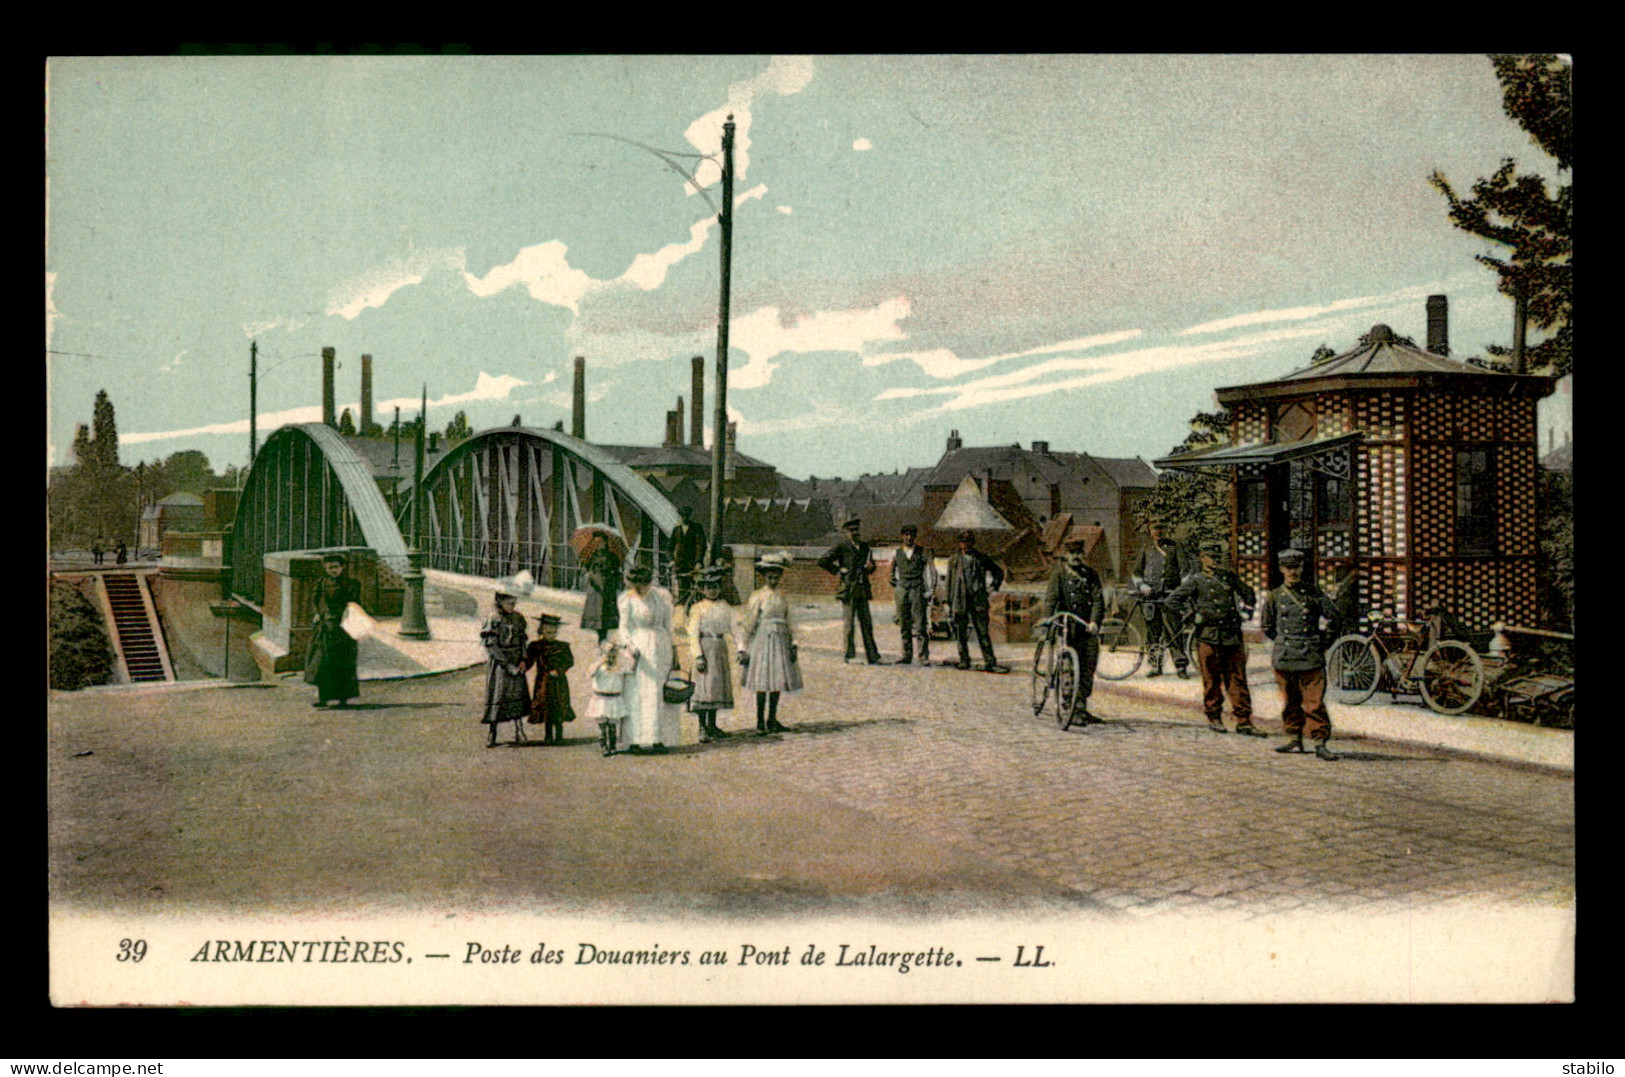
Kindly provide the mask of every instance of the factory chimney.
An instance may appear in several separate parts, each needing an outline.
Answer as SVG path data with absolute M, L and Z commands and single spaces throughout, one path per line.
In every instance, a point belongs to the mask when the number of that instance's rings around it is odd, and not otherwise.
M 1431 295 L 1426 299 L 1427 321 L 1427 351 L 1445 357 L 1449 357 L 1448 330 L 1448 304 L 1446 295 Z
M 322 413 L 322 423 L 330 427 L 336 427 L 335 410 L 335 390 L 334 381 L 336 353 L 334 347 L 323 347 L 321 353 L 323 362 Z
M 692 426 L 691 443 L 694 447 L 703 448 L 704 442 L 704 356 L 696 356 L 692 358 L 691 394 L 692 398 L 691 417 Z
M 374 427 L 372 383 L 372 356 L 364 353 L 361 357 L 361 374 L 360 421 L 357 425 L 359 434 L 366 437 Z
M 682 445 L 685 434 L 685 402 L 683 397 L 679 394 L 676 401 L 676 408 L 675 412 L 676 422 L 672 444 L 678 446 Z
M 585 440 L 585 358 L 577 356 L 574 365 L 574 383 L 572 409 L 571 433 L 574 438 Z

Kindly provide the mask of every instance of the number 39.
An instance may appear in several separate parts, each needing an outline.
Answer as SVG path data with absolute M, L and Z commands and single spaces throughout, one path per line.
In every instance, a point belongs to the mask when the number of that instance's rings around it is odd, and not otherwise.
M 147 954 L 147 944 L 145 940 L 139 939 L 133 940 L 126 938 L 119 941 L 119 952 L 115 960 L 122 962 L 140 962 Z

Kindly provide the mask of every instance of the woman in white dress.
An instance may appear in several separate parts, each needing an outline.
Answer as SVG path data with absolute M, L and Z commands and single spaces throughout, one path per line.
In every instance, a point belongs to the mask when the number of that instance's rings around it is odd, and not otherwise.
M 680 722 L 678 706 L 664 702 L 663 687 L 676 661 L 672 635 L 673 602 L 668 591 L 652 584 L 652 569 L 640 562 L 627 572 L 628 589 L 617 600 L 620 639 L 633 663 L 633 672 L 625 678 L 623 698 L 627 714 L 625 721 L 629 751 L 662 753 L 679 744 Z
M 797 650 L 789 625 L 789 604 L 777 590 L 789 557 L 783 554 L 769 554 L 755 564 L 765 584 L 752 593 L 745 605 L 742 622 L 743 644 L 738 656 L 743 671 L 742 682 L 745 689 L 756 692 L 757 734 L 786 731 L 776 718 L 780 693 L 799 691 L 803 686 Z

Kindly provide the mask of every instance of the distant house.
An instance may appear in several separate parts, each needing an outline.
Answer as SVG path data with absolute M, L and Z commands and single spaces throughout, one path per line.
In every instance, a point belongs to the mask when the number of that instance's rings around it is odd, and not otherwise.
M 1419 619 L 1439 605 L 1476 630 L 1498 620 L 1533 624 L 1537 616 L 1537 402 L 1552 392 L 1554 378 L 1501 373 L 1449 358 L 1443 296 L 1429 300 L 1429 351 L 1402 341 L 1387 325 L 1376 325 L 1349 351 L 1273 380 L 1216 390 L 1232 417 L 1230 444 L 1161 458 L 1157 466 L 1225 470 L 1232 480 L 1232 553 L 1241 576 L 1260 587 L 1279 581 L 1275 555 L 1288 546 L 1306 551 L 1310 573 L 1324 582 L 1356 580 L 1359 605 Z
M 138 528 L 138 548 L 144 550 L 157 550 L 161 548 L 163 535 L 165 531 L 196 532 L 204 530 L 204 499 L 197 494 L 179 492 L 170 495 L 143 509 Z

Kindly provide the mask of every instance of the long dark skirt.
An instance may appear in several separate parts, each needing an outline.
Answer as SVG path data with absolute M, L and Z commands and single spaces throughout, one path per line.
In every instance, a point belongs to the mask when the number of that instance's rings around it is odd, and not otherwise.
M 357 673 L 358 647 L 356 641 L 336 625 L 317 628 L 313 634 L 304 672 L 304 681 L 317 687 L 319 701 L 352 699 L 359 695 L 359 685 Z

